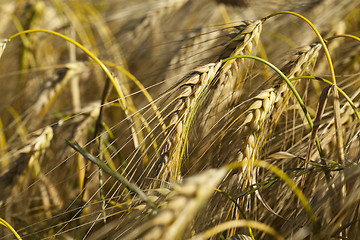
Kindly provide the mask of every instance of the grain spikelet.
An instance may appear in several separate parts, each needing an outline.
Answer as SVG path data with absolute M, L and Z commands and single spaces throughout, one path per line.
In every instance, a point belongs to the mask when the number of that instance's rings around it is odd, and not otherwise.
M 228 170 L 221 168 L 219 169 L 210 169 L 198 175 L 185 179 L 181 185 L 175 185 L 172 192 L 169 194 L 167 203 L 163 205 L 157 214 L 151 219 L 132 231 L 129 235 L 124 238 L 128 240 L 135 239 L 159 240 L 172 239 L 182 239 L 189 224 L 194 218 L 199 211 L 205 205 L 215 189 L 222 180 Z
M 256 21 L 245 21 L 237 28 L 240 28 L 240 32 L 232 39 L 230 41 L 227 48 L 230 48 L 230 46 L 235 44 L 235 48 L 230 55 L 230 57 L 239 55 L 252 54 L 253 46 L 257 44 L 259 39 L 262 28 L 262 23 L 261 19 Z M 224 63 L 219 74 L 220 78 L 220 84 L 224 84 L 224 83 L 229 81 L 231 82 L 240 80 L 238 76 L 240 67 L 242 60 L 240 59 L 233 59 Z M 223 55 L 222 58 L 227 57 L 226 55 Z
M 305 75 L 311 74 L 315 65 L 319 52 L 322 46 L 321 44 L 316 42 L 316 43 L 296 49 L 294 54 L 289 58 L 287 63 L 280 69 L 285 75 L 289 79 L 300 76 Z M 288 101 L 292 94 L 287 84 L 282 84 L 276 91 L 276 97 L 274 105 L 273 110 L 270 116 L 271 119 L 269 123 L 268 129 L 273 129 L 279 120 L 281 115 L 288 104 Z M 275 85 L 283 82 L 282 78 L 278 77 L 275 81 Z M 301 81 L 296 81 L 294 84 L 296 84 Z
M 305 73 L 310 73 L 313 69 L 315 64 L 320 50 L 322 46 L 321 43 L 317 42 L 307 46 L 301 47 L 295 50 L 295 54 L 291 57 L 289 59 L 286 65 L 281 69 L 284 74 L 289 78 L 300 76 Z
M 256 175 L 254 171 L 254 163 L 257 159 L 263 138 L 266 134 L 267 129 L 265 127 L 274 106 L 276 96 L 275 89 L 271 88 L 262 91 L 252 99 L 251 104 L 246 113 L 243 121 L 239 128 L 241 138 L 243 139 L 238 146 L 239 150 L 236 161 L 243 161 L 244 163 L 242 171 L 238 176 L 234 176 L 234 178 L 228 189 L 235 187 L 238 191 L 256 182 Z M 237 219 L 239 216 L 238 209 L 232 204 L 233 216 Z M 273 211 L 263 200 L 257 191 L 257 196 L 259 199 L 269 211 Z M 240 200 L 238 198 L 238 205 Z
M 272 87 L 271 89 L 264 90 L 254 97 L 253 103 L 251 105 L 243 123 L 242 124 L 242 135 L 245 136 L 244 144 L 244 148 L 243 152 L 239 156 L 238 161 L 246 161 L 247 163 L 248 173 L 250 174 L 250 169 L 251 169 L 256 158 L 256 151 L 260 135 L 265 133 L 260 131 L 263 129 L 266 122 L 269 118 L 269 114 L 271 113 L 274 106 L 275 100 L 275 91 Z

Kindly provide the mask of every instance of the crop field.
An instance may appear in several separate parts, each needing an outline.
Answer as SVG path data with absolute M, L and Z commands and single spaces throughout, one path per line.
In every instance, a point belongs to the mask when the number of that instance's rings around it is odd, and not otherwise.
M 0 0 L 0 239 L 61 239 L 192 240 L 218 239 L 222 240 L 277 239 L 360 239 L 360 0 L 354 0 L 128 0 Z

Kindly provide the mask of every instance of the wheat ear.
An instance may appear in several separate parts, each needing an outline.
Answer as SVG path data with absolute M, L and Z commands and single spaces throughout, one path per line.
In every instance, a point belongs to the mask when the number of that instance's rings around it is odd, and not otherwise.
M 32 110 L 30 114 L 27 118 L 30 119 L 28 125 L 30 129 L 36 129 L 39 125 L 53 102 L 62 91 L 73 78 L 73 77 L 78 75 L 83 72 L 86 67 L 82 62 L 73 63 L 67 64 L 64 68 L 58 69 L 56 75 L 45 82 L 44 87 L 37 100 L 34 104 L 31 109 Z
M 242 174 L 246 174 L 248 183 L 252 184 L 256 182 L 253 166 L 255 160 L 256 160 L 262 145 L 262 140 L 267 135 L 266 131 L 270 132 L 277 120 L 276 114 L 280 115 L 290 95 L 290 91 L 287 85 L 283 85 L 277 89 L 272 88 L 264 90 L 254 97 L 254 101 L 251 105 L 240 128 L 241 128 L 241 135 L 244 139 L 241 143 L 240 150 L 236 161 L 245 161 L 245 166 L 242 171 Z M 296 53 L 282 69 L 288 78 L 299 76 L 305 72 L 310 72 L 313 67 L 321 45 L 319 44 L 314 44 L 303 48 L 299 48 Z M 256 190 L 256 195 L 259 199 L 269 211 L 276 215 L 276 213 L 270 208 L 257 191 Z M 240 180 L 244 181 L 244 178 L 239 178 Z
M 28 144 L 18 151 L 20 155 L 14 162 L 14 163 L 7 172 L 0 176 L 0 187 L 2 190 L 0 194 L 0 200 L 4 200 L 8 196 L 10 196 L 9 192 L 10 193 L 15 184 L 21 181 L 21 179 L 19 179 L 27 167 L 32 168 L 34 167 L 35 174 L 37 177 L 40 173 L 39 165 L 39 161 L 41 157 L 49 146 L 53 137 L 53 127 L 48 126 L 34 133 L 32 137 L 28 140 Z
M 156 7 L 147 13 L 145 17 L 128 36 L 128 39 L 136 39 L 136 42 L 143 42 L 147 38 L 154 32 L 160 32 L 156 30 L 161 26 L 161 22 L 165 17 L 170 15 L 179 9 L 189 1 L 187 0 L 171 0 L 164 2 L 158 2 Z
M 214 113 L 231 109 L 230 105 L 234 103 L 234 99 L 238 98 L 242 93 L 242 85 L 245 83 L 246 75 L 251 67 L 251 62 L 245 62 L 244 59 L 236 58 L 224 62 L 216 77 L 217 81 L 214 85 L 214 89 L 210 102 L 204 112 L 204 116 L 209 116 L 205 124 L 204 129 L 211 129 L 214 123 L 218 121 Z M 262 29 L 262 21 L 258 20 L 256 21 L 245 21 L 238 25 L 233 27 L 229 35 L 231 38 L 226 45 L 224 53 L 218 57 L 222 59 L 234 56 L 252 54 L 255 52 Z
M 274 88 L 271 88 L 266 90 L 261 91 L 258 95 L 253 98 L 253 102 L 249 108 L 249 111 L 246 115 L 244 121 L 241 126 L 242 130 L 242 135 L 245 136 L 244 143 L 244 148 L 243 152 L 239 155 L 238 160 L 246 162 L 246 168 L 250 178 L 250 173 L 257 154 L 258 143 L 259 139 L 263 133 L 261 130 L 264 130 L 264 126 L 269 118 L 269 116 L 273 109 L 276 97 Z
M 194 117 L 194 113 L 197 109 L 209 89 L 214 78 L 221 65 L 220 61 L 217 63 L 211 63 L 196 69 L 185 78 L 180 88 L 182 92 L 174 99 L 172 110 L 168 116 L 169 122 L 168 126 L 169 132 L 161 149 L 159 162 L 160 166 L 160 173 L 165 180 L 169 176 L 171 180 L 175 181 L 179 180 L 180 172 L 181 160 L 189 129 L 189 127 Z
M 247 71 L 241 71 L 241 67 L 244 63 L 243 59 L 237 58 L 239 59 L 232 59 L 227 61 L 222 65 L 221 69 L 218 74 L 220 90 L 219 88 L 215 94 L 214 99 L 223 99 L 223 95 L 225 95 L 225 99 L 231 99 L 232 93 L 241 88 L 242 83 L 242 75 Z M 236 28 L 240 28 L 240 33 L 236 34 L 235 37 L 230 40 L 226 48 L 232 48 L 232 45 L 235 45 L 233 50 L 230 55 L 230 57 L 239 55 L 243 55 L 247 54 L 251 55 L 253 51 L 253 46 L 257 45 L 262 29 L 262 21 L 259 20 L 255 21 L 244 21 L 241 25 Z M 222 55 L 221 58 L 226 58 L 226 55 Z
M 198 175 L 185 179 L 181 185 L 174 185 L 173 190 L 169 193 L 167 202 L 163 204 L 158 213 L 153 217 L 134 230 L 123 239 L 129 240 L 136 239 L 158 240 L 173 239 L 182 239 L 189 224 L 208 201 L 215 189 L 225 176 L 228 171 L 224 168 L 220 168 L 218 169 L 210 169 Z
M 228 48 L 235 44 L 235 48 L 230 55 L 230 57 L 239 55 L 252 54 L 254 44 L 257 45 L 262 29 L 262 23 L 261 19 L 256 21 L 244 21 L 242 25 L 238 26 L 240 32 L 233 38 L 228 42 L 227 48 Z M 241 80 L 237 77 L 240 72 L 240 64 L 244 61 L 241 59 L 232 59 L 225 62 L 222 67 L 219 73 L 219 83 L 222 84 L 232 80 L 238 81 Z M 228 56 L 221 56 L 221 58 L 225 58 Z
M 242 172 L 236 178 L 239 180 L 233 181 L 231 188 L 235 185 L 237 190 L 241 187 L 252 184 L 256 182 L 253 166 L 257 158 L 262 138 L 266 132 L 266 125 L 275 103 L 275 89 L 271 88 L 262 91 L 257 95 L 251 99 L 251 106 L 246 110 L 243 122 L 239 127 L 240 135 L 243 140 L 240 143 L 236 161 L 243 161 L 244 163 Z M 266 203 L 258 193 L 256 193 L 259 199 L 269 211 L 274 212 Z M 240 216 L 237 208 L 235 210 L 235 205 L 232 205 L 233 214 L 236 219 Z M 238 205 L 240 200 L 238 199 Z
M 162 164 L 161 171 L 165 173 L 165 176 L 170 175 L 173 180 L 178 180 L 183 151 L 183 147 L 187 138 L 188 130 L 194 115 L 193 111 L 197 109 L 200 102 L 211 85 L 227 85 L 228 82 L 238 81 L 239 68 L 240 62 L 233 59 L 222 64 L 221 62 L 209 64 L 197 69 L 193 72 L 185 79 L 185 83 L 181 86 L 183 90 L 180 95 L 176 97 L 174 109 L 170 115 L 170 122 L 169 127 L 172 127 L 171 133 L 167 136 L 163 147 L 161 151 L 160 162 Z M 236 46 L 231 55 L 232 56 L 247 53 L 251 53 L 253 46 L 253 42 L 257 44 L 262 27 L 262 22 L 260 21 L 245 21 L 240 27 L 240 32 L 230 41 L 229 46 L 236 42 Z M 233 92 L 235 83 L 230 83 Z M 219 98 L 217 94 L 214 98 Z M 170 164 L 165 164 L 170 160 Z M 219 92 L 223 92 L 222 88 Z

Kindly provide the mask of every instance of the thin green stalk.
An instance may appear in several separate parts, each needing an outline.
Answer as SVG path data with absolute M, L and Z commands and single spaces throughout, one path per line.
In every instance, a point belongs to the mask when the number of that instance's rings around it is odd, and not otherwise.
M 95 164 L 105 172 L 116 179 L 117 180 L 121 183 L 125 185 L 127 189 L 128 189 L 136 194 L 153 209 L 154 209 L 158 208 L 156 206 L 147 196 L 136 184 L 132 183 L 119 173 L 115 171 L 114 171 L 104 162 L 100 160 L 88 152 L 83 148 L 76 143 L 73 143 L 67 140 L 66 139 L 66 143 L 76 151 L 80 153 L 83 157 Z
M 337 38 L 343 37 L 353 39 L 360 42 L 360 38 L 353 35 L 347 34 L 341 34 L 331 37 L 327 38 L 326 41 L 330 41 Z

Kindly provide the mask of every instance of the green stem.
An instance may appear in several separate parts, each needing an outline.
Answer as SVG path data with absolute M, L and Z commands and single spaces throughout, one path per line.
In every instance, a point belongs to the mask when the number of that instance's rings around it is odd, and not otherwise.
M 153 209 L 157 209 L 156 205 L 149 199 L 146 195 L 136 184 L 132 183 L 119 173 L 115 171 L 114 171 L 104 162 L 100 160 L 88 152 L 83 148 L 76 143 L 73 144 L 73 143 L 67 140 L 66 139 L 66 143 L 76 151 L 80 153 L 84 158 L 90 161 L 95 164 L 101 169 L 108 174 L 113 177 L 121 183 L 125 185 L 129 190 L 135 193 L 145 202 Z
M 347 34 L 340 34 L 335 36 L 325 39 L 327 40 L 325 41 L 330 41 L 334 39 L 342 37 L 349 38 L 353 39 L 360 42 L 360 38 L 353 35 Z
M 0 224 L 4 226 L 12 232 L 15 236 L 17 240 L 21 240 L 21 237 L 20 236 L 11 225 L 7 223 L 4 219 L 0 218 Z

